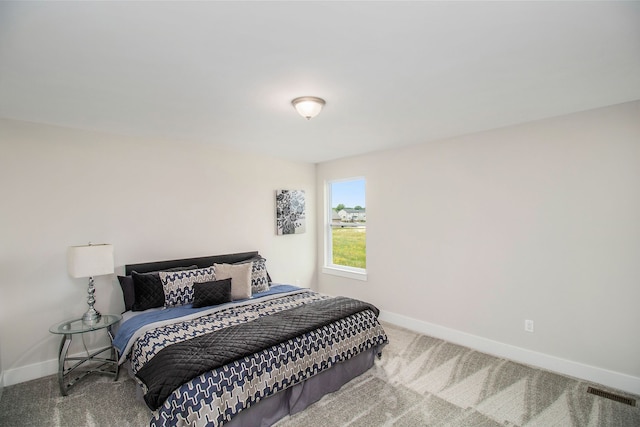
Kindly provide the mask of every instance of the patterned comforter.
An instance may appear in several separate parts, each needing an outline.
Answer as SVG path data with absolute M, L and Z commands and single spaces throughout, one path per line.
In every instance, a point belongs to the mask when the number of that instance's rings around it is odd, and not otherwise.
M 264 348 L 233 361 L 194 376 L 170 393 L 166 400 L 162 397 L 151 421 L 151 426 L 182 425 L 221 425 L 232 419 L 234 415 L 267 397 L 317 374 L 368 349 L 380 347 L 386 343 L 387 338 L 377 319 L 377 309 L 364 309 L 326 323 L 316 328 Z M 154 357 L 160 354 L 158 360 L 163 357 L 163 349 L 176 344 L 171 350 L 179 347 L 187 341 L 207 340 L 209 335 L 229 331 L 245 323 L 273 316 L 277 318 L 287 311 L 303 310 L 304 306 L 322 305 L 332 298 L 307 290 L 298 290 L 200 311 L 197 315 L 157 323 L 142 328 L 142 332 L 131 336 L 129 345 L 120 344 L 130 358 L 133 373 L 145 372 L 145 365 L 153 366 Z M 144 391 L 148 391 L 143 381 L 137 378 Z M 116 336 L 114 343 L 123 340 Z M 174 369 L 167 365 L 166 371 Z

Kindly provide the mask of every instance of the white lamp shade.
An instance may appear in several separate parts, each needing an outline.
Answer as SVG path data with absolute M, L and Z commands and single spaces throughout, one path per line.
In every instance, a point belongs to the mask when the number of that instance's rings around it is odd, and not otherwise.
M 70 276 L 75 278 L 88 277 L 110 274 L 114 273 L 114 268 L 113 245 L 107 244 L 95 244 L 97 245 L 75 246 L 70 247 L 68 251 L 68 271 Z
M 292 103 L 298 113 L 305 118 L 310 119 L 318 115 L 321 111 L 326 102 L 322 99 L 317 97 L 301 97 L 293 100 Z

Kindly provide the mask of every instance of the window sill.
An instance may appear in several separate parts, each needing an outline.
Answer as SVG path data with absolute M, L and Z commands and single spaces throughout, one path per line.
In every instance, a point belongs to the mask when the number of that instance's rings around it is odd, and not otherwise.
M 366 270 L 357 271 L 355 270 L 333 266 L 324 266 L 322 270 L 323 273 L 342 277 L 364 281 L 367 281 L 367 275 Z

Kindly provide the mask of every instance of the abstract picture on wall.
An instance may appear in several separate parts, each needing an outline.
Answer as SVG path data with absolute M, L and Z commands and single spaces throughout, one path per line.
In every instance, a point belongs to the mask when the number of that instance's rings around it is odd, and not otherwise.
M 303 233 L 306 231 L 305 206 L 305 192 L 302 190 L 276 190 L 276 229 L 278 235 L 295 234 Z

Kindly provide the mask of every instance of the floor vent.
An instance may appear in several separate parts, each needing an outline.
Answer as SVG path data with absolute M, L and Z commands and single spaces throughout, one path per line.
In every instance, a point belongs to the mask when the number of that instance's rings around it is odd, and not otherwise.
M 636 400 L 608 392 L 592 387 L 588 387 L 587 392 L 588 393 L 592 394 L 612 400 L 631 406 L 636 406 Z

